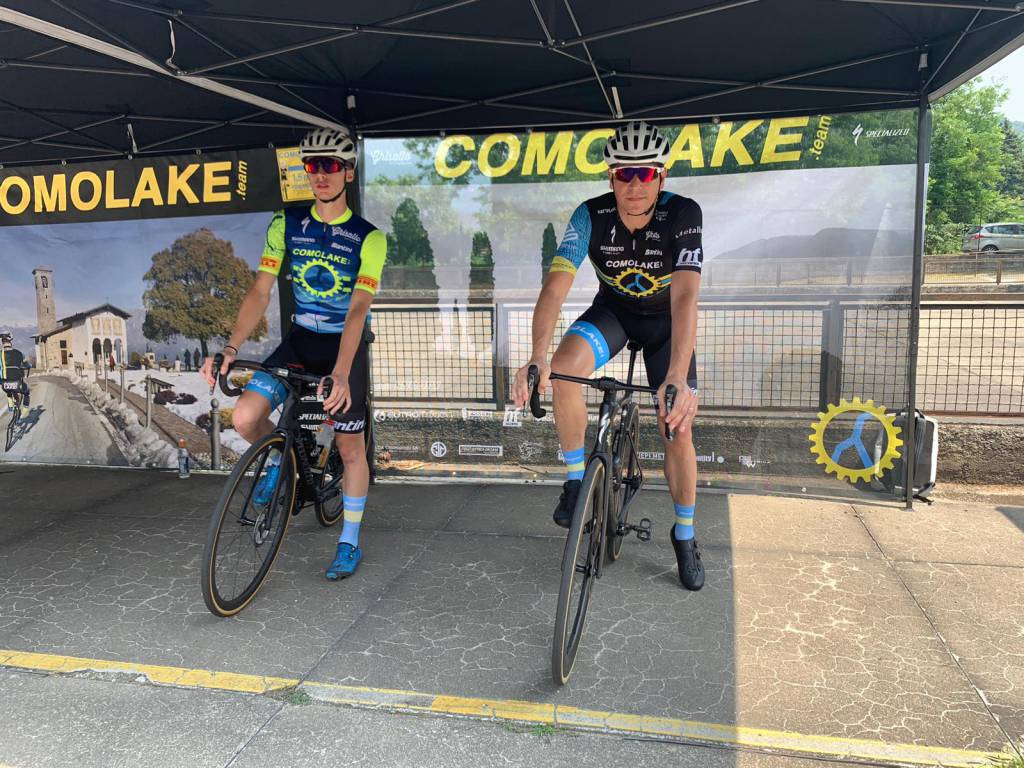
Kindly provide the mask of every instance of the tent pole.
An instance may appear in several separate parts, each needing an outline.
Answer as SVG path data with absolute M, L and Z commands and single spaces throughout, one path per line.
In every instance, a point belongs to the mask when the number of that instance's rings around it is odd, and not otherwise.
M 930 104 L 927 92 L 922 89 L 918 110 L 917 165 L 916 180 L 911 311 L 907 366 L 908 398 L 903 451 L 905 476 L 904 481 L 906 510 L 913 510 L 915 471 L 915 432 L 917 369 L 920 323 L 921 300 L 923 279 L 923 259 L 928 160 L 930 149 L 931 119 Z

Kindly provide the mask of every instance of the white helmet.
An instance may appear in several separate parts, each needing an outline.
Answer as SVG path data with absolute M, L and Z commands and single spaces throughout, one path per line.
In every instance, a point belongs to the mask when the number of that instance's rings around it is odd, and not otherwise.
M 317 156 L 326 157 L 335 157 L 355 167 L 357 160 L 357 148 L 348 131 L 343 128 L 317 128 L 308 132 L 303 138 L 299 147 L 300 159 L 304 161 L 308 158 Z
M 609 168 L 625 166 L 650 166 L 665 167 L 670 152 L 668 140 L 662 136 L 656 127 L 644 121 L 631 121 L 618 127 L 614 135 L 607 140 L 604 151 L 604 158 Z

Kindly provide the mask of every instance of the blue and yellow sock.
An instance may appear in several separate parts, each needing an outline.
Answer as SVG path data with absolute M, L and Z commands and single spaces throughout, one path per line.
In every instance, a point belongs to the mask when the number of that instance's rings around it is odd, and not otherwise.
M 563 451 L 563 458 L 568 471 L 568 480 L 580 480 L 583 478 L 585 466 L 584 457 L 584 447 L 571 451 Z
M 693 539 L 695 534 L 694 533 L 693 521 L 695 510 L 695 505 L 687 505 L 675 504 L 676 522 L 674 528 L 674 536 L 676 540 L 681 541 Z
M 358 546 L 359 533 L 367 496 L 355 497 L 343 495 L 344 519 L 342 532 L 338 540 L 339 543 L 348 543 L 354 547 Z

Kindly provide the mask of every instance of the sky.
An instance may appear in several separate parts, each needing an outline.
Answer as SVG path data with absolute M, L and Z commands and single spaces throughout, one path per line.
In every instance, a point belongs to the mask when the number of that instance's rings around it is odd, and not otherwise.
M 116 222 L 6 227 L 0 228 L 0 252 L 3 265 L 0 275 L 0 315 L 3 323 L 19 325 L 34 323 L 37 318 L 32 270 L 38 266 L 54 269 L 53 280 L 57 317 L 61 318 L 109 302 L 129 312 L 140 307 L 145 286 L 143 276 L 152 264 L 151 255 L 170 246 L 178 237 L 201 227 L 210 228 L 218 237 L 231 241 L 236 254 L 255 267 L 261 255 L 269 213 L 253 213 L 233 215 L 137 220 Z
M 981 77 L 988 82 L 1002 80 L 1002 84 L 1009 90 L 1009 97 L 1002 107 L 1002 111 L 1009 119 L 1017 121 L 1024 121 L 1024 47 L 1021 47 L 1005 58 L 984 72 Z

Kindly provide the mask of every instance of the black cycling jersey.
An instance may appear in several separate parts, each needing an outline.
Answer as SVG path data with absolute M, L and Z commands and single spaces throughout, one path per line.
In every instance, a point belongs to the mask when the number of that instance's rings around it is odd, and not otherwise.
M 582 203 L 572 215 L 549 271 L 575 273 L 588 255 L 601 282 L 599 295 L 627 311 L 638 314 L 661 314 L 670 312 L 669 286 L 674 272 L 681 270 L 700 272 L 703 260 L 702 243 L 702 213 L 699 205 L 692 199 L 664 191 L 659 196 L 649 225 L 631 233 L 618 216 L 614 193 L 610 192 Z

